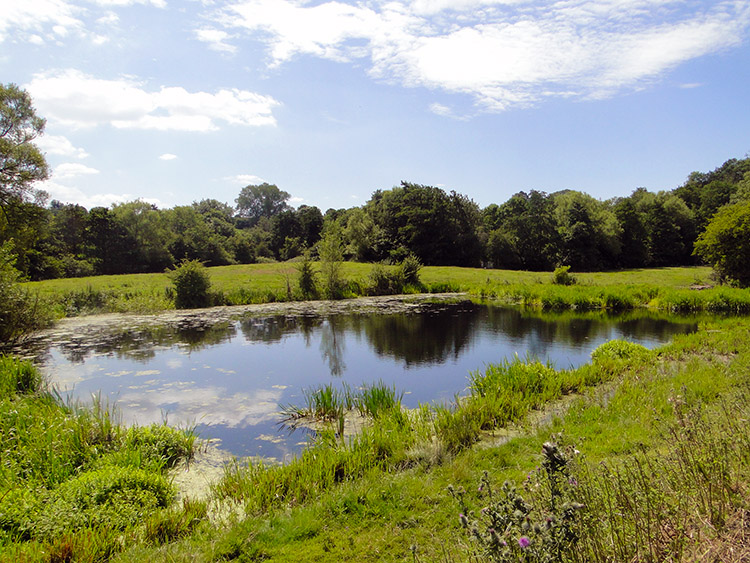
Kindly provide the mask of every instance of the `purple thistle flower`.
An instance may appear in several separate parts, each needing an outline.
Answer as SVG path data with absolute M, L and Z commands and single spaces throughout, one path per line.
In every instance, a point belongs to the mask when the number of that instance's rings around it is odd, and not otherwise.
M 519 546 L 523 549 L 524 549 L 530 545 L 530 541 L 526 536 L 522 536 L 518 541 Z

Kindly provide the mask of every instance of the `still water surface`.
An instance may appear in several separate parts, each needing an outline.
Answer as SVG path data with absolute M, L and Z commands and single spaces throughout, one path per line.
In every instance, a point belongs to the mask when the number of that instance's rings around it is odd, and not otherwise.
M 48 351 L 44 368 L 51 381 L 67 395 L 87 402 L 95 394 L 117 405 L 125 423 L 148 424 L 166 419 L 172 424 L 195 424 L 201 437 L 219 440 L 221 447 L 238 456 L 255 455 L 283 460 L 298 452 L 305 441 L 304 433 L 290 434 L 279 427 L 279 405 L 304 404 L 303 391 L 327 383 L 348 383 L 352 388 L 381 381 L 404 392 L 403 404 L 415 408 L 419 403 L 448 401 L 465 390 L 469 373 L 504 358 L 531 355 L 565 369 L 587 362 L 593 349 L 610 339 L 625 339 L 653 347 L 670 340 L 673 335 L 696 330 L 695 319 L 656 317 L 641 313 L 618 317 L 601 315 L 533 315 L 511 308 L 466 303 L 438 306 L 417 313 L 252 317 L 208 328 L 180 327 L 152 329 L 148 334 L 121 334 L 96 347 L 56 346 Z

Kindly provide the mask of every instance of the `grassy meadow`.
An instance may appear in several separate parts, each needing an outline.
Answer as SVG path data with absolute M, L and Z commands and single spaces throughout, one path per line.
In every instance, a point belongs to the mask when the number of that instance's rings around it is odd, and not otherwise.
M 565 286 L 554 284 L 552 273 L 448 267 L 423 267 L 419 272 L 421 287 L 411 286 L 408 291 L 441 292 L 465 292 L 480 298 L 487 298 L 544 310 L 567 309 L 589 310 L 594 309 L 624 310 L 641 307 L 670 311 L 749 312 L 750 304 L 747 292 L 725 287 L 697 290 L 689 287 L 710 284 L 711 269 L 706 267 L 682 267 L 574 274 L 576 284 Z M 49 303 L 58 317 L 105 312 L 153 312 L 175 308 L 171 281 L 166 273 L 153 273 L 61 279 L 24 283 L 25 287 Z M 238 305 L 299 300 L 304 299 L 298 284 L 299 272 L 295 262 L 212 267 L 208 269 L 211 281 L 211 302 L 216 305 Z M 345 298 L 374 294 L 371 276 L 374 270 L 373 264 L 343 262 L 341 275 L 346 281 Z M 315 264 L 316 270 L 320 279 L 320 264 Z
M 208 498 L 174 501 L 167 468 L 179 459 L 190 457 L 195 446 L 191 433 L 167 428 L 125 429 L 116 424 L 116 410 L 96 404 L 93 410 L 67 405 L 47 389 L 32 366 L 9 359 L 0 361 L 0 561 L 415 561 L 416 562 L 527 561 L 746 561 L 750 557 L 750 317 L 707 316 L 697 331 L 653 351 L 628 342 L 612 340 L 592 353 L 591 363 L 564 371 L 530 358 L 498 361 L 467 375 L 468 394 L 445 404 L 428 404 L 406 411 L 400 407 L 400 390 L 364 380 L 362 391 L 326 386 L 305 392 L 305 405 L 284 405 L 288 419 L 312 416 L 324 425 L 305 453 L 284 465 L 238 460 L 213 484 Z M 745 311 L 750 292 L 728 288 L 690 290 L 691 285 L 704 285 L 711 272 L 704 267 L 580 274 L 572 287 L 552 284 L 552 273 L 504 272 L 458 268 L 422 268 L 421 280 L 426 289 L 465 291 L 543 310 L 651 307 L 665 311 Z M 294 266 L 288 263 L 210 268 L 215 291 L 294 294 Z M 90 293 L 128 291 L 132 295 L 163 295 L 168 305 L 168 280 L 162 275 L 91 278 Z M 53 300 L 69 291 L 81 291 L 89 279 L 58 280 L 33 285 Z M 357 416 L 366 421 L 359 435 L 343 437 L 346 417 Z M 344 264 L 344 277 L 365 280 L 371 266 Z

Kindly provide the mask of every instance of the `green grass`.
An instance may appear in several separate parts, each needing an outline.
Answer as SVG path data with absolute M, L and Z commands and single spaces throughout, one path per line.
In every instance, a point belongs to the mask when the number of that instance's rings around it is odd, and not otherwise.
M 661 268 L 575 274 L 579 282 L 573 286 L 554 286 L 552 272 L 534 272 L 448 267 L 424 267 L 419 271 L 423 289 L 428 292 L 468 292 L 480 298 L 491 298 L 548 310 L 567 308 L 586 309 L 624 309 L 645 306 L 667 310 L 684 311 L 691 307 L 702 310 L 735 312 L 750 310 L 750 300 L 745 292 L 726 288 L 698 291 L 687 289 L 693 284 L 704 284 L 710 279 L 711 269 L 706 267 Z M 150 312 L 174 308 L 173 292 L 167 273 L 154 273 L 51 280 L 22 284 L 51 303 L 58 316 L 70 316 L 100 312 Z M 298 272 L 294 262 L 210 267 L 212 302 L 219 305 L 233 305 L 301 300 L 303 296 L 298 286 Z M 347 262 L 342 264 L 342 275 L 349 283 L 345 294 L 350 297 L 369 294 L 370 274 L 377 265 Z
M 287 465 L 235 464 L 216 487 L 216 496 L 239 507 L 244 515 L 228 524 L 210 523 L 205 503 L 169 507 L 158 473 L 148 473 L 139 459 L 159 457 L 163 467 L 171 449 L 155 446 L 164 442 L 158 431 L 142 432 L 130 444 L 139 454 L 105 445 L 129 443 L 104 409 L 87 414 L 74 442 L 54 444 L 68 433 L 53 431 L 50 439 L 36 432 L 29 470 L 40 466 L 32 488 L 20 482 L 3 498 L 1 560 L 50 561 L 50 552 L 86 560 L 92 555 L 119 561 L 204 561 L 230 560 L 367 561 L 393 560 L 466 561 L 488 546 L 468 537 L 457 514 L 462 510 L 446 489 L 464 490 L 461 501 L 475 512 L 469 516 L 481 534 L 489 534 L 482 507 L 491 506 L 496 518 L 503 514 L 503 481 L 513 481 L 529 506 L 528 519 L 535 522 L 550 510 L 542 444 L 549 441 L 573 445 L 582 453 L 568 469 L 578 485 L 574 496 L 585 504 L 576 547 L 559 561 L 662 560 L 666 551 L 687 561 L 706 551 L 725 556 L 750 479 L 750 459 L 747 441 L 750 401 L 750 321 L 741 317 L 705 322 L 697 333 L 676 337 L 673 343 L 654 352 L 623 342 L 606 343 L 595 352 L 592 363 L 573 370 L 558 370 L 530 359 L 505 361 L 470 375 L 470 394 L 449 406 L 424 405 L 414 411 L 381 415 L 359 437 L 342 442 L 333 429 L 322 432 L 316 444 Z M 549 425 L 485 447 L 509 421 L 523 422 L 525 414 L 573 391 L 567 412 L 552 417 Z M 89 491 L 123 504 L 123 491 L 133 491 L 147 514 L 138 514 L 139 525 L 123 524 L 89 503 Z M 73 454 L 76 443 L 93 438 L 99 453 L 79 448 L 86 472 L 67 477 L 61 469 L 69 464 L 44 461 L 41 450 Z M 12 411 L 22 412 L 26 400 L 42 401 L 47 409 L 61 409 L 49 395 L 17 391 L 4 415 L 2 437 L 12 436 L 9 427 L 23 428 Z M 538 549 L 558 549 L 533 528 L 522 530 L 523 518 L 508 529 L 510 534 L 526 534 Z M 58 430 L 49 413 L 34 412 L 25 425 L 42 422 Z M 117 516 L 130 523 L 137 516 L 124 505 Z M 24 473 L 15 465 L 3 478 L 16 479 Z M 8 375 L 8 390 L 27 376 Z M 35 501 L 36 489 L 47 491 L 44 504 Z M 75 420 L 74 412 L 63 408 L 64 418 Z M 77 524 L 74 515 L 87 514 L 85 523 Z M 495 495 L 491 501 L 485 496 L 490 483 Z M 454 440 L 454 432 L 471 438 Z
M 92 408 L 65 404 L 58 396 L 48 390 L 36 369 L 28 363 L 0 356 L 0 449 L 2 456 L 0 467 L 0 558 L 12 560 L 35 559 L 39 553 L 74 550 L 81 559 L 102 557 L 123 548 L 118 536 L 137 526 L 144 517 L 170 505 L 175 492 L 165 475 L 166 470 L 179 460 L 192 458 L 195 438 L 191 431 L 181 431 L 162 425 L 126 429 L 117 423 L 116 412 L 97 401 Z
M 0 435 L 3 456 L 0 499 L 0 560 L 221 561 L 392 561 L 466 561 L 487 556 L 491 534 L 487 518 L 510 517 L 506 540 L 531 539 L 535 562 L 552 552 L 559 561 L 737 561 L 748 554 L 741 525 L 750 481 L 750 318 L 703 319 L 696 334 L 682 335 L 655 352 L 617 340 L 597 348 L 590 364 L 563 371 L 530 358 L 505 360 L 469 375 L 469 393 L 445 405 L 423 405 L 412 411 L 400 411 L 397 390 L 377 385 L 360 390 L 362 411 L 379 414 L 357 437 L 341 439 L 340 416 L 319 415 L 333 420 L 308 449 L 286 465 L 239 462 L 229 467 L 209 503 L 226 503 L 240 511 L 236 520 L 210 520 L 207 504 L 166 505 L 158 477 L 170 461 L 186 454 L 180 447 L 163 447 L 162 429 L 135 430 L 136 438 L 117 426 L 109 408 L 74 409 L 42 390 L 21 364 L 2 364 Z M 679 268 L 579 275 L 576 286 L 553 286 L 550 273 L 507 272 L 450 268 L 423 268 L 420 278 L 427 289 L 454 288 L 564 315 L 572 309 L 620 309 L 650 307 L 665 311 L 747 311 L 748 292 L 726 288 L 697 291 L 686 288 L 708 277 L 708 268 Z M 561 520 L 563 501 L 586 505 L 574 514 L 577 533 L 574 548 L 562 546 L 544 524 L 551 511 Z M 336 413 L 357 404 L 357 392 L 336 398 L 338 388 L 311 390 L 299 411 L 324 403 Z M 554 441 L 565 453 L 569 488 L 551 484 L 542 444 Z M 256 290 L 286 292 L 285 264 L 255 265 Z M 88 490 L 115 501 L 122 519 L 116 521 L 89 502 Z M 520 517 L 506 514 L 510 488 L 501 488 L 508 480 L 529 506 Z M 537 430 L 523 425 L 539 409 L 548 409 L 549 424 Z M 370 265 L 345 264 L 347 277 L 365 279 Z M 224 267 L 226 290 L 241 284 L 237 267 Z M 137 499 L 147 513 L 136 513 L 127 499 Z M 458 514 L 468 510 L 468 534 Z M 66 533 L 53 524 L 59 521 L 77 531 Z M 561 501 L 554 507 L 552 489 L 558 487 Z M 454 492 L 461 490 L 462 506 L 458 506 Z

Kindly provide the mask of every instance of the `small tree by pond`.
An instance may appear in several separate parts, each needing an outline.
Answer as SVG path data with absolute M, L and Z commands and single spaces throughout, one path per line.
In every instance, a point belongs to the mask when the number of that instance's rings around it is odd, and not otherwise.
M 741 287 L 750 287 L 750 263 L 747 259 L 750 255 L 750 201 L 724 206 L 713 218 L 695 243 L 694 254 L 701 256 L 706 263 L 711 264 L 722 281 L 726 280 L 734 282 Z
M 318 244 L 318 250 L 323 278 L 323 292 L 325 297 L 329 299 L 338 299 L 342 298 L 345 285 L 345 281 L 341 273 L 344 255 L 344 249 L 343 238 L 340 226 L 334 220 L 326 225 L 322 239 Z
M 50 311 L 36 296 L 31 294 L 20 286 L 21 276 L 14 266 L 17 257 L 11 252 L 12 241 L 7 241 L 0 246 L 0 347 L 17 342 L 36 330 L 48 325 L 51 319 Z
M 301 294 L 304 299 L 316 299 L 318 296 L 318 292 L 315 269 L 314 269 L 312 260 L 309 253 L 305 253 L 302 260 L 296 266 L 298 273 L 298 281 Z
M 188 260 L 184 259 L 175 269 L 168 272 L 168 275 L 174 286 L 175 298 L 175 305 L 178 309 L 189 308 L 198 308 L 210 305 L 210 295 L 209 291 L 211 285 L 210 276 L 203 263 L 197 260 Z

